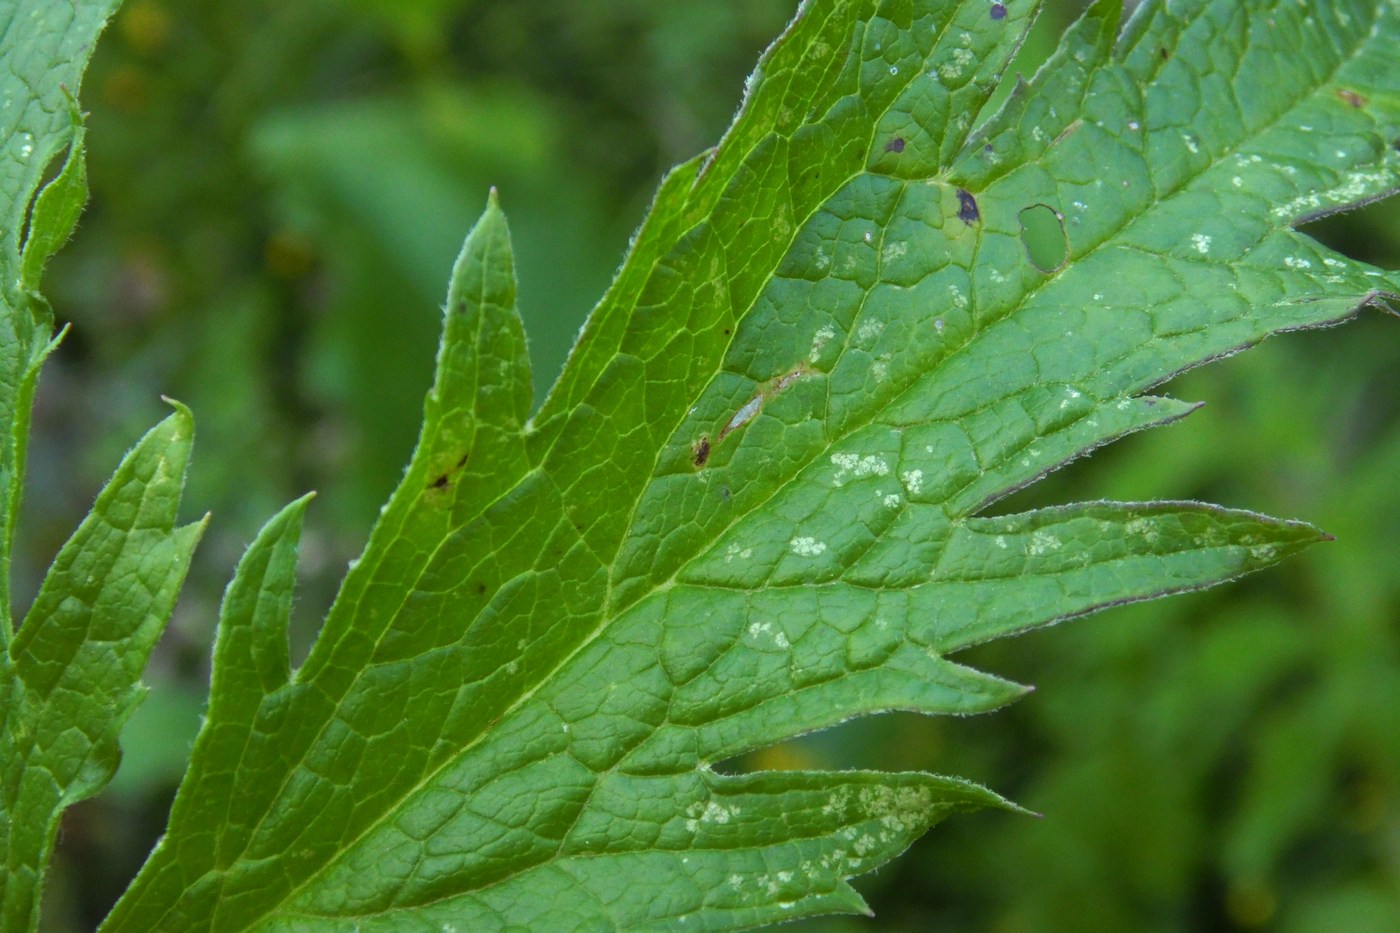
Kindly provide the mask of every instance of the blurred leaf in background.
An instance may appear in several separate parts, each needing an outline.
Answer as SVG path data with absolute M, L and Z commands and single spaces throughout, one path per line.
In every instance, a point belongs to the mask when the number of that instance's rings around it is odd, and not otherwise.
M 87 79 L 92 203 L 73 243 L 52 262 L 53 304 L 75 326 L 40 387 L 24 526 L 30 584 L 16 574 L 21 602 L 129 438 L 160 416 L 160 392 L 191 403 L 201 426 L 185 507 L 215 517 L 149 677 L 154 692 L 125 731 L 126 762 L 106 794 L 69 812 L 49 893 L 47 930 L 90 930 L 129 880 L 158 834 L 200 716 L 217 598 L 238 556 L 264 517 L 311 487 L 321 491 L 303 538 L 299 649 L 408 456 L 431 367 L 447 270 L 492 184 L 510 211 L 539 394 L 555 375 L 586 311 L 601 293 L 663 170 L 713 143 L 737 106 L 745 74 L 792 13 L 792 0 L 300 0 L 129 0 L 99 47 Z M 1127 439 L 1002 506 L 1008 511 L 1071 498 L 1202 498 L 1303 518 L 1339 536 L 1281 569 L 1211 593 L 1119 610 L 1098 624 L 986 646 L 965 660 L 1043 689 L 998 717 L 946 721 L 891 715 L 766 751 L 746 765 L 930 769 L 986 782 L 1046 817 L 995 816 L 948 825 L 887 871 L 863 881 L 879 919 L 799 923 L 807 931 L 1400 930 L 1400 567 L 1392 556 L 1400 536 L 1400 331 L 1375 315 L 1341 331 L 1276 339 L 1238 361 L 1183 376 L 1170 392 L 1209 403 L 1183 425 Z M 1400 221 L 1391 205 L 1316 224 L 1313 232 L 1347 253 L 1388 268 L 1400 265 Z M 1049 3 L 1017 66 L 1029 74 L 1083 3 Z

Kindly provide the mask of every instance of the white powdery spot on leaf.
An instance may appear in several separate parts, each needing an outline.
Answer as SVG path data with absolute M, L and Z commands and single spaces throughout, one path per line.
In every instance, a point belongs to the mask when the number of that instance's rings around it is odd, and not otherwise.
M 1026 547 L 1026 551 L 1029 556 L 1040 556 L 1059 549 L 1064 545 L 1057 537 L 1046 532 L 1038 531 L 1033 533 L 1028 540 Z
M 1393 174 L 1389 171 L 1361 171 L 1348 173 L 1342 185 L 1324 194 L 1314 193 L 1303 194 L 1273 209 L 1270 214 L 1276 219 L 1290 219 L 1334 205 L 1355 203 L 1370 196 L 1376 191 L 1394 185 Z
M 938 67 L 938 72 L 945 80 L 955 80 L 962 76 L 965 70 L 975 62 L 975 54 L 967 48 L 958 48 L 952 53 L 951 60 Z
M 837 453 L 831 455 L 831 461 L 837 468 L 832 481 L 838 487 L 842 486 L 848 478 L 862 478 L 872 476 L 885 477 L 889 472 L 889 463 L 883 458 L 872 455 L 863 456 L 850 453 Z
M 883 332 L 885 325 L 882 321 L 871 319 L 866 319 L 860 326 L 857 331 L 857 337 L 861 342 L 866 343 L 871 342 Z
M 1159 532 L 1155 522 L 1147 518 L 1136 518 L 1126 524 L 1125 530 L 1128 534 L 1139 535 L 1148 543 L 1153 543 L 1159 538 Z
M 823 806 L 822 813 L 828 816 L 834 815 L 844 818 L 851 799 L 849 789 L 841 788 L 834 792 Z M 854 828 L 848 827 L 842 833 L 848 838 L 854 838 Z
M 685 822 L 687 830 L 694 832 L 703 824 L 725 825 L 742 812 L 740 807 L 736 805 L 725 805 L 713 800 L 703 803 L 697 802 L 689 805 L 685 811 L 688 818 Z
M 897 787 L 873 786 L 860 788 L 858 799 L 860 807 L 871 818 L 875 819 L 890 832 L 909 833 L 919 831 L 927 823 L 932 806 L 931 792 L 925 787 Z M 888 833 L 881 833 L 881 840 L 888 842 L 891 838 Z
M 774 629 L 773 622 L 751 623 L 748 628 L 748 635 L 756 641 L 770 640 L 779 648 L 785 650 L 791 646 L 790 641 L 784 632 Z

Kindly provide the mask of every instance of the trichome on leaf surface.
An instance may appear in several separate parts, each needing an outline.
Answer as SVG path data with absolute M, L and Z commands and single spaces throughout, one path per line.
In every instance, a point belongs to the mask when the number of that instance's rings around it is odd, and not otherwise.
M 716 762 L 860 715 L 895 709 L 950 715 L 994 710 L 1025 689 L 948 660 L 964 647 L 1123 603 L 1211 585 L 1269 565 L 1323 536 L 1310 526 L 1193 502 L 1094 502 L 994 516 L 987 506 L 1100 444 L 1189 415 L 1193 405 L 1143 393 L 1177 373 L 1287 330 L 1333 324 L 1400 291 L 1397 276 L 1337 254 L 1294 230 L 1301 221 L 1380 197 L 1400 186 L 1400 5 L 1390 0 L 1142 2 L 1123 26 L 1121 0 L 1094 2 L 1035 77 L 987 107 L 1039 5 L 1033 0 L 810 0 L 760 62 L 733 125 L 716 148 L 668 174 L 614 282 L 589 319 L 561 377 L 535 413 L 507 225 L 493 195 L 453 270 L 437 369 L 416 454 L 344 583 L 306 663 L 291 670 L 286 635 L 304 498 L 272 519 L 241 561 L 221 608 L 208 713 L 164 836 L 104 930 L 471 930 L 738 929 L 865 906 L 847 880 L 886 863 L 951 811 L 1010 804 L 978 785 L 922 773 L 834 772 L 719 773 Z M 32 929 L 61 808 L 98 791 L 117 765 L 117 737 L 203 524 L 175 527 L 193 421 L 181 406 L 132 450 L 54 565 L 22 625 L 4 613 L 0 929 Z M 52 312 L 37 290 L 44 262 L 71 232 L 84 197 L 82 118 L 69 95 L 114 1 L 3 0 L 0 4 L 0 180 L 4 198 L 0 561 L 8 567 L 33 389 L 52 342 Z

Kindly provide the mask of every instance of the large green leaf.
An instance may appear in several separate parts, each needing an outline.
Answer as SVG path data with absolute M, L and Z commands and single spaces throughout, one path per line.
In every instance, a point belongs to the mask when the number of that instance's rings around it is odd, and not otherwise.
M 210 713 L 164 840 L 108 922 L 107 930 L 732 929 L 863 906 L 846 879 L 883 864 L 949 811 L 1002 803 L 973 784 L 918 773 L 717 773 L 720 760 L 858 715 L 893 709 L 959 714 L 994 709 L 1022 689 L 948 660 L 961 647 L 1119 604 L 1212 584 L 1270 564 L 1321 537 L 1311 527 L 1196 503 L 1091 503 L 1010 515 L 986 514 L 991 503 L 1099 444 L 1183 417 L 1192 406 L 1141 393 L 1175 373 L 1289 329 L 1334 323 L 1400 288 L 1394 276 L 1333 253 L 1293 230 L 1300 220 L 1384 194 L 1400 185 L 1400 7 L 1389 0 L 1144 2 L 1120 37 L 1120 2 L 1096 2 L 1041 72 L 980 126 L 975 124 L 1036 9 L 1033 0 L 812 0 L 763 59 L 736 122 L 717 149 L 669 175 L 614 284 L 589 321 L 563 375 L 533 420 L 509 240 L 495 200 L 467 242 L 452 279 L 438 369 L 419 448 L 301 670 L 289 672 L 283 643 L 298 507 L 276 521 L 248 554 L 224 604 Z M 1050 239 L 1025 243 L 1038 208 Z

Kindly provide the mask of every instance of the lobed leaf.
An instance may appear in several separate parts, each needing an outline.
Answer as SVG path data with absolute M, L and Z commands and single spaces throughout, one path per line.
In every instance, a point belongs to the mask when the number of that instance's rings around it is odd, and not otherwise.
M 1095 2 L 1042 71 L 977 123 L 1038 5 L 1030 0 L 811 0 L 761 61 L 735 123 L 716 150 L 668 175 L 617 279 L 590 319 L 564 373 L 533 420 L 508 233 L 494 197 L 454 269 L 437 372 L 417 453 L 346 582 L 304 667 L 288 674 L 282 642 L 299 504 L 274 522 L 244 560 L 224 606 L 210 714 L 165 837 L 105 930 L 730 929 L 864 906 L 845 880 L 883 864 L 950 811 L 1005 803 L 964 781 L 918 774 L 716 773 L 716 762 L 857 715 L 893 709 L 962 714 L 997 708 L 1023 689 L 948 660 L 961 647 L 1127 602 L 1210 585 L 1268 565 L 1324 536 L 1308 526 L 1197 503 L 1088 503 L 1007 515 L 986 514 L 998 499 L 1113 438 L 1183 418 L 1193 406 L 1141 393 L 1175 374 L 1285 330 L 1336 323 L 1400 290 L 1395 276 L 1337 254 L 1294 231 L 1301 220 L 1387 194 L 1400 185 L 1400 7 L 1390 0 L 1144 2 L 1120 34 L 1121 2 Z M 1023 231 L 1031 210 L 1049 210 L 1061 242 L 1032 256 Z
M 95 794 L 110 778 L 119 763 L 118 733 L 145 693 L 138 680 L 170 613 L 205 523 L 174 526 L 192 438 L 192 417 L 179 405 L 175 414 L 156 427 L 126 456 L 86 518 L 58 554 L 9 650 L 0 654 L 0 852 L 4 852 L 4 871 L 0 875 L 0 929 L 33 929 L 38 917 L 38 890 L 52 850 L 62 808 Z

